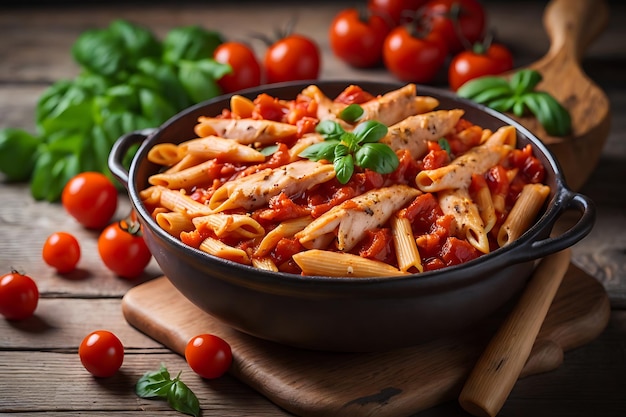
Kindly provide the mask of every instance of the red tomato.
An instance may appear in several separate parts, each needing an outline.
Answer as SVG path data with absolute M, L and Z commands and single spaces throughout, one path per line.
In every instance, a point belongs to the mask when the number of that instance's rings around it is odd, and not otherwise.
M 383 58 L 385 66 L 395 77 L 405 82 L 428 83 L 432 81 L 445 62 L 447 54 L 447 49 L 444 39 L 437 33 L 431 32 L 424 37 L 413 36 L 405 26 L 398 26 L 390 32 L 385 41 L 383 52 Z
M 194 372 L 206 379 L 212 379 L 220 377 L 227 372 L 232 362 L 232 353 L 230 345 L 220 337 L 210 334 L 202 334 L 194 337 L 187 344 L 185 350 L 185 357 L 187 362 Z
M 381 62 L 383 44 L 385 38 L 389 31 L 389 26 L 381 16 L 369 13 L 364 14 L 360 14 L 356 8 L 350 8 L 342 11 L 335 16 L 330 26 L 329 33 L 330 44 L 334 54 L 339 58 L 349 64 L 355 67 L 364 68 L 373 67 Z
M 271 45 L 267 50 L 264 59 L 264 65 L 266 73 L 266 79 L 267 83 L 272 83 L 297 80 L 312 80 L 318 78 L 320 69 L 320 52 L 317 44 L 309 38 L 302 35 L 295 34 L 291 34 L 279 40 Z
M 33 279 L 26 275 L 21 274 L 15 271 L 13 271 L 0 277 L 0 314 L 10 320 L 21 320 L 32 316 L 37 306 L 39 298 L 39 293 L 38 288 Z
M 367 8 L 374 13 L 382 17 L 393 27 L 398 25 L 406 21 L 412 20 L 417 10 L 425 4 L 428 0 L 368 0 L 367 4 Z
M 446 40 L 450 52 L 453 53 L 463 50 L 467 45 L 472 45 L 483 37 L 486 24 L 486 15 L 483 7 L 478 0 L 429 0 L 424 7 L 424 13 L 431 26 L 431 29 L 442 34 Z
M 97 377 L 109 377 L 114 375 L 122 365 L 124 357 L 124 349 L 122 344 L 118 337 L 111 332 L 106 330 L 98 330 L 91 333 L 84 338 L 80 344 L 78 352 L 81 362 L 87 371 Z
M 114 215 L 117 208 L 118 196 L 118 192 L 110 179 L 103 174 L 98 172 L 83 172 L 72 178 L 65 186 L 62 193 L 62 203 L 66 211 L 76 219 L 79 223 L 88 228 L 95 229 L 100 229 L 106 226 Z
M 218 62 L 231 65 L 232 73 L 227 74 L 218 80 L 218 84 L 224 93 L 230 93 L 247 88 L 260 85 L 261 81 L 261 68 L 254 52 L 248 45 L 238 42 L 226 42 L 219 45 L 214 52 L 214 59 Z
M 45 262 L 50 266 L 54 267 L 61 274 L 72 272 L 76 267 L 81 255 L 80 245 L 74 236 L 65 232 L 55 232 L 47 238 L 43 246 L 42 256 Z
M 123 278 L 132 279 L 141 275 L 147 265 L 150 261 L 152 256 L 144 240 L 137 222 L 130 219 L 124 222 L 116 222 L 109 225 L 103 230 L 98 239 L 98 250 L 101 258 L 105 265 L 114 273 Z
M 485 51 L 481 44 L 480 46 L 471 50 L 464 51 L 455 56 L 450 63 L 448 71 L 448 77 L 450 88 L 455 91 L 463 84 L 472 79 L 488 75 L 495 75 L 500 74 L 513 68 L 513 57 L 511 53 L 505 46 L 498 44 L 491 44 Z

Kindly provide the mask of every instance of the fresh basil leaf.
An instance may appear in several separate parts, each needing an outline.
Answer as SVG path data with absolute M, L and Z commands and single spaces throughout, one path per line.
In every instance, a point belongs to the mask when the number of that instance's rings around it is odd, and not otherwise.
M 497 111 L 503 112 L 507 112 L 511 110 L 516 100 L 516 97 L 510 96 L 504 96 L 506 97 L 501 97 L 493 100 L 488 103 L 488 107 L 489 107 Z
M 547 105 L 551 110 L 551 114 L 554 120 L 554 128 L 550 130 L 546 129 L 547 133 L 554 136 L 565 136 L 571 133 L 571 117 L 567 109 L 560 104 L 554 97 L 549 94 L 544 92 L 539 93 L 544 96 L 544 99 Z
M 334 158 L 333 164 L 336 174 L 337 180 L 342 184 L 346 184 L 350 179 L 354 171 L 354 160 L 352 155 L 348 153 L 348 154 Z
M 65 183 L 73 176 L 79 173 L 79 168 L 78 160 L 76 155 L 57 152 L 46 151 L 41 153 L 37 159 L 31 180 L 31 193 L 36 200 L 46 200 L 51 202 L 59 199 Z
M 151 31 L 145 28 L 122 19 L 117 19 L 110 24 L 108 29 L 115 37 L 123 40 L 124 49 L 128 62 L 134 67 L 138 59 L 145 57 L 152 57 L 159 58 L 162 54 L 162 46 Z
M 7 180 L 12 181 L 24 181 L 30 178 L 36 159 L 36 150 L 43 140 L 21 129 L 8 128 L 0 129 L 0 171 L 5 175 Z
M 366 168 L 381 174 L 387 174 L 396 170 L 399 164 L 399 160 L 395 152 L 388 146 L 382 143 L 365 143 L 360 149 L 356 151 L 355 155 L 356 165 Z
M 224 40 L 218 32 L 213 31 L 209 31 L 197 25 L 174 28 L 168 32 L 163 42 L 163 60 L 168 63 L 175 64 L 184 60 L 195 61 L 212 57 L 215 50 Z
M 135 391 L 138 396 L 142 398 L 158 398 L 165 399 L 167 398 L 171 387 L 174 383 L 171 379 L 169 373 L 163 364 L 159 370 L 145 373 L 138 381 L 135 387 Z
M 183 61 L 179 62 L 179 68 L 178 77 L 190 98 L 195 102 L 201 102 L 221 94 L 221 90 L 217 82 L 223 75 L 227 73 L 228 66 L 209 58 L 197 61 Z
M 161 124 L 169 118 L 176 114 L 177 110 L 171 105 L 172 104 L 155 91 L 147 89 L 141 89 L 139 92 L 139 97 L 141 108 L 141 113 L 146 119 L 150 121 L 153 126 L 157 126 Z
M 72 55 L 76 62 L 93 73 L 111 77 L 118 77 L 126 71 L 128 62 L 125 50 L 124 40 L 111 31 L 106 29 L 90 29 L 80 34 L 71 49 Z
M 449 154 L 451 154 L 451 148 L 449 143 L 447 139 L 442 137 L 438 140 L 438 144 L 442 150 L 446 151 Z
M 340 140 L 342 135 L 346 133 L 342 127 L 337 123 L 333 121 L 329 120 L 324 120 L 317 124 L 315 131 L 323 136 L 325 140 Z
M 526 92 L 532 91 L 536 86 L 542 79 L 541 75 L 538 71 L 530 69 L 523 69 L 515 72 L 511 78 L 510 83 L 512 90 L 515 95 L 521 95 Z
M 464 98 L 471 99 L 486 90 L 489 90 L 495 88 L 510 88 L 509 83 L 504 78 L 495 76 L 485 76 L 483 77 L 475 78 L 463 84 L 457 91 L 457 95 Z
M 259 150 L 260 153 L 267 157 L 275 153 L 278 149 L 278 145 L 270 145 L 272 146 L 267 146 Z
M 514 115 L 518 117 L 523 117 L 526 112 L 526 104 L 522 96 L 516 96 L 514 101 L 513 104 L 512 110 Z
M 314 161 L 318 161 L 324 159 L 330 161 L 334 159 L 334 154 L 336 146 L 340 143 L 338 140 L 328 140 L 330 141 L 319 142 L 315 144 L 309 146 L 302 151 L 298 156 L 309 159 Z
M 339 115 L 340 119 L 350 123 L 354 123 L 360 119 L 364 113 L 364 110 L 359 104 L 353 103 L 344 108 Z
M 381 139 L 387 134 L 388 130 L 387 126 L 377 121 L 373 120 L 369 120 L 362 123 L 358 124 L 352 132 L 357 139 L 357 143 L 370 143 L 377 142 Z
M 38 128 L 42 131 L 44 135 L 55 131 L 67 129 L 76 130 L 88 130 L 93 123 L 92 118 L 92 112 L 93 94 L 86 89 L 76 84 L 70 83 L 63 83 L 55 93 L 50 93 L 46 94 L 39 100 L 36 110 L 36 119 Z
M 197 417 L 200 416 L 200 408 L 198 399 L 194 393 L 180 380 L 176 379 L 174 383 L 170 387 L 167 397 L 167 401 L 170 406 L 177 411 Z
M 141 74 L 156 82 L 158 86 L 156 90 L 160 92 L 179 112 L 195 103 L 188 95 L 173 66 L 151 58 L 139 60 L 137 67 Z
M 478 103 L 483 104 L 490 105 L 490 102 L 499 99 L 510 96 L 511 95 L 511 91 L 510 87 L 506 86 L 504 87 L 496 87 L 489 89 L 487 89 L 474 96 L 472 100 Z

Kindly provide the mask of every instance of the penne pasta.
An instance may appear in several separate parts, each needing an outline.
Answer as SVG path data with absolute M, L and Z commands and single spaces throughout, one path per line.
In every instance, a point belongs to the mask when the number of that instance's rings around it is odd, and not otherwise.
M 536 217 L 542 207 L 550 192 L 550 187 L 542 184 L 526 184 L 523 188 L 514 205 L 502 225 L 497 236 L 498 245 L 501 247 L 505 246 L 519 237 L 528 229 Z
M 489 253 L 490 249 L 488 237 L 481 217 L 479 213 L 478 209 L 471 199 L 466 189 L 443 190 L 439 194 L 439 204 L 444 214 L 448 214 L 453 216 L 459 230 L 463 233 L 462 237 L 466 239 L 470 244 L 483 253 Z
M 199 249 L 211 255 L 243 264 L 251 264 L 250 258 L 244 250 L 230 246 L 215 238 L 210 237 L 203 240 L 200 245 Z
M 197 228 L 205 227 L 213 231 L 217 237 L 230 236 L 235 236 L 248 239 L 259 237 L 265 235 L 265 230 L 257 221 L 246 215 L 238 214 L 231 214 L 217 213 L 193 218 L 192 223 Z
M 139 192 L 143 204 L 163 230 L 191 246 L 218 257 L 269 271 L 345 277 L 399 276 L 411 273 L 420 273 L 466 262 L 518 238 L 533 223 L 550 190 L 545 184 L 528 184 L 540 180 L 542 169 L 529 144 L 517 150 L 516 128 L 507 125 L 493 131 L 466 120 L 463 109 L 437 109 L 438 99 L 417 95 L 416 84 L 409 84 L 376 97 L 352 84 L 334 99 L 328 96 L 316 85 L 307 86 L 292 100 L 261 95 L 255 100 L 233 94 L 229 108 L 215 116 L 200 116 L 194 132 L 199 136 L 179 143 L 159 143 L 148 152 L 148 160 L 162 167 L 148 178 L 148 186 Z M 352 130 L 362 121 L 375 120 L 387 126 L 387 134 L 377 143 L 353 142 Z M 339 117 L 351 100 L 356 100 L 364 112 L 359 120 L 347 122 Z M 320 120 L 332 120 L 340 127 L 335 132 L 314 130 Z M 277 120 L 263 120 L 262 103 L 276 107 Z M 321 159 L 314 162 L 304 150 L 317 143 Z M 389 167 L 377 173 L 377 164 L 384 162 Z M 513 194 L 523 189 L 511 209 Z M 530 170 L 539 174 L 531 180 L 525 173 Z M 371 124 L 377 134 L 384 132 L 379 125 Z M 336 176 L 335 168 L 342 171 L 341 182 Z M 328 148 L 319 144 L 328 141 Z
M 370 277 L 406 275 L 408 273 L 395 268 L 383 262 L 363 258 L 357 255 L 346 253 L 328 251 L 316 249 L 312 249 L 292 255 L 294 260 L 306 275 L 317 275 L 339 277 Z
M 180 212 L 160 212 L 153 215 L 158 225 L 171 235 L 179 238 L 182 232 L 186 232 L 194 230 L 195 227 L 190 217 Z
M 407 271 L 411 268 L 416 268 L 419 272 L 423 272 L 423 267 L 415 239 L 412 230 L 410 221 L 406 218 L 393 215 L 390 220 L 391 229 L 393 235 L 398 267 L 402 271 Z

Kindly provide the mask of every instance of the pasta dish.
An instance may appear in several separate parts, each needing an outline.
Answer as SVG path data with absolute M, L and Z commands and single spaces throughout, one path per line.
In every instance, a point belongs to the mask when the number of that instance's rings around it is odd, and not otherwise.
M 468 121 L 461 109 L 440 110 L 437 98 L 417 94 L 415 83 L 375 96 L 356 85 L 350 85 L 336 97 L 328 97 L 317 85 L 309 85 L 289 101 L 262 93 L 252 100 L 235 94 L 220 114 L 199 117 L 193 131 L 198 137 L 178 143 L 158 143 L 149 150 L 148 159 L 163 168 L 149 177 L 149 185 L 139 193 L 144 204 L 160 227 L 186 244 L 214 256 L 263 269 L 306 275 L 353 277 L 392 276 L 421 273 L 467 262 L 516 240 L 534 223 L 551 190 L 544 182 L 545 170 L 529 145 L 517 149 L 516 128 L 507 125 L 492 131 Z

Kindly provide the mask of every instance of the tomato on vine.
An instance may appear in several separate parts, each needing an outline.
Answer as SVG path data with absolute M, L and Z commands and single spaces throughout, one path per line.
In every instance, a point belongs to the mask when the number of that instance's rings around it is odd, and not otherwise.
M 230 65 L 233 71 L 221 77 L 217 82 L 221 89 L 225 93 L 232 93 L 246 88 L 255 87 L 260 85 L 262 71 L 258 60 L 253 50 L 247 45 L 240 42 L 231 41 L 220 44 L 214 51 L 213 57 L 217 62 Z
M 79 346 L 78 354 L 82 364 L 86 370 L 96 377 L 108 377 L 112 376 L 119 370 L 123 363 L 124 355 L 124 349 L 123 345 L 117 336 L 111 332 L 106 330 L 96 330 L 85 337 Z
M 419 32 L 418 27 L 402 25 L 393 29 L 386 38 L 383 49 L 383 60 L 386 68 L 398 79 L 405 82 L 428 83 L 432 81 L 443 66 L 448 53 L 447 47 L 444 39 L 436 32 L 431 31 L 425 34 Z
M 54 268 L 61 274 L 72 272 L 76 267 L 81 256 L 80 246 L 77 239 L 71 234 L 66 232 L 55 232 L 48 237 L 44 243 L 42 253 L 43 260 L 50 266 Z
M 31 317 L 34 313 L 38 304 L 39 296 L 38 288 L 34 280 L 27 275 L 22 274 L 16 271 L 11 272 L 0 276 L 0 314 L 9 320 L 21 320 Z
M 185 357 L 187 362 L 194 372 L 206 379 L 212 379 L 220 377 L 228 371 L 232 362 L 232 351 L 230 345 L 224 340 L 218 336 L 211 334 L 201 334 L 190 339 L 185 348 Z
M 318 78 L 321 64 L 321 60 L 319 48 L 315 41 L 303 35 L 297 34 L 290 34 L 283 37 L 270 45 L 266 51 L 264 58 L 264 65 L 266 80 L 267 83 L 273 83 L 300 80 L 312 80 Z
M 113 223 L 106 227 L 101 233 L 98 239 L 98 248 L 99 254 L 105 266 L 117 275 L 123 278 L 132 279 L 140 276 L 150 261 L 152 256 L 143 238 L 139 222 L 131 216 L 123 221 Z
M 483 38 L 486 25 L 486 11 L 478 0 L 430 0 L 424 5 L 423 14 L 432 31 L 440 33 L 446 41 L 448 48 L 451 53 L 455 53 L 463 50 L 466 46 L 471 45 Z
M 100 229 L 106 226 L 114 215 L 117 208 L 118 198 L 118 191 L 110 179 L 102 173 L 96 172 L 82 172 L 71 178 L 63 189 L 61 197 L 63 206 L 67 212 L 86 228 L 95 229 Z
M 349 8 L 338 13 L 331 23 L 329 30 L 330 45 L 335 56 L 352 66 L 359 68 L 367 68 L 375 66 L 381 62 L 384 40 L 390 29 L 384 18 L 367 10 L 360 10 L 356 8 Z
M 394 27 L 407 21 L 412 19 L 418 9 L 424 5 L 428 0 L 368 0 L 367 5 L 368 10 L 386 20 L 391 27 Z
M 513 57 L 510 51 L 503 44 L 492 43 L 486 46 L 477 42 L 472 50 L 466 50 L 458 54 L 451 60 L 448 71 L 448 79 L 450 88 L 455 91 L 468 81 L 480 77 L 490 75 L 497 75 L 513 69 Z

